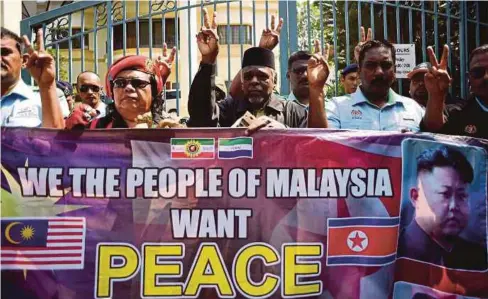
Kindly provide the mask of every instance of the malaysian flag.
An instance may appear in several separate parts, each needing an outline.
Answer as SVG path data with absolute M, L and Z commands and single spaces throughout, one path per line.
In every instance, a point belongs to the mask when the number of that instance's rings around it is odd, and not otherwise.
M 86 223 L 84 217 L 48 217 L 44 218 L 1 218 L 1 242 L 0 261 L 2 270 L 11 269 L 46 270 L 63 269 L 83 269 L 84 263 L 84 254 Z

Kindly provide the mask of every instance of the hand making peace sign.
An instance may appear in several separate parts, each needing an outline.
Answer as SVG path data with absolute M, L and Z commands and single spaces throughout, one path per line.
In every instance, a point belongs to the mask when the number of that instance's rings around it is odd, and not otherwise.
M 443 53 L 440 60 L 440 63 L 438 62 L 433 50 L 432 47 L 428 47 L 427 50 L 430 62 L 432 66 L 428 73 L 427 72 L 424 78 L 425 84 L 427 90 L 430 95 L 443 95 L 447 94 L 450 85 L 452 80 L 447 71 L 448 58 L 449 54 L 449 49 L 448 45 L 444 45 L 443 49 Z
M 23 36 L 24 43 L 26 47 L 28 57 L 27 59 L 26 68 L 37 83 L 40 88 L 49 86 L 54 83 L 56 74 L 56 67 L 54 58 L 47 52 L 45 51 L 44 47 L 43 30 L 39 28 L 36 33 L 36 39 L 35 44 L 36 48 L 35 50 L 26 35 Z
M 361 36 L 360 40 L 354 50 L 354 56 L 357 63 L 359 63 L 359 56 L 362 45 L 368 41 L 372 40 L 372 29 L 370 28 L 368 28 L 367 36 L 366 36 L 364 27 L 361 26 L 360 31 Z
M 279 42 L 280 34 L 283 24 L 283 20 L 284 19 L 280 18 L 277 26 L 275 28 L 275 16 L 271 14 L 271 28 L 264 29 L 259 43 L 259 47 L 264 48 L 271 50 L 272 50 L 276 47 Z
M 202 62 L 211 64 L 215 63 L 215 61 L 219 52 L 219 39 L 217 31 L 217 13 L 214 11 L 212 22 L 212 24 L 210 25 L 208 13 L 206 8 L 203 9 L 204 19 L 204 25 L 201 29 L 197 36 L 197 41 L 199 50 L 202 55 Z
M 323 88 L 325 84 L 330 73 L 329 68 L 327 61 L 329 56 L 330 48 L 329 44 L 326 44 L 321 52 L 320 44 L 318 40 L 314 40 L 314 53 L 308 62 L 307 70 L 307 74 L 310 87 L 316 87 Z

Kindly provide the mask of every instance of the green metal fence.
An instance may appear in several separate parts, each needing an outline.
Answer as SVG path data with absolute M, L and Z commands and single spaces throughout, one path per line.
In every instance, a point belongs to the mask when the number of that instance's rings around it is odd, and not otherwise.
M 178 55 L 186 54 L 185 58 L 177 56 L 176 63 L 185 63 L 184 71 L 188 74 L 183 78 L 180 68 L 176 65 L 173 83 L 167 88 L 179 90 L 181 83 L 189 85 L 198 67 L 195 62 L 198 55 L 194 35 L 203 23 L 202 9 L 209 6 L 227 21 L 219 24 L 219 33 L 226 48 L 227 63 L 224 80 L 229 83 L 238 70 L 231 51 L 237 47 L 240 58 L 246 47 L 259 44 L 260 32 L 257 28 L 264 28 L 268 23 L 274 6 L 285 24 L 281 34 L 279 49 L 275 50 L 279 55 L 280 67 L 280 90 L 282 94 L 289 94 L 286 76 L 286 66 L 289 55 L 296 50 L 311 49 L 313 40 L 317 39 L 334 45 L 333 71 L 337 79 L 341 69 L 353 61 L 354 48 L 359 40 L 359 27 L 372 28 L 375 39 L 387 39 L 394 43 L 408 43 L 416 45 L 416 63 L 427 61 L 426 47 L 432 45 L 438 55 L 444 43 L 450 46 L 449 66 L 454 78 L 452 89 L 453 95 L 465 98 L 469 91 L 466 73 L 469 52 L 479 45 L 488 43 L 488 2 L 478 1 L 281 1 L 182 1 L 163 0 L 159 1 L 79 1 L 39 15 L 25 19 L 21 23 L 21 33 L 34 37 L 34 29 L 43 27 L 46 46 L 56 58 L 58 67 L 57 77 L 74 83 L 79 72 L 89 70 L 103 74 L 111 64 L 116 56 L 132 53 L 153 56 L 159 52 L 163 41 L 178 48 Z M 406 94 L 408 90 L 408 81 L 400 79 L 395 87 L 401 93 Z M 338 94 L 339 84 L 337 80 L 330 90 L 330 95 Z M 200 24 L 195 24 L 195 13 L 200 13 Z M 175 92 L 177 107 L 180 100 L 179 92 Z M 27 73 L 23 73 L 24 80 L 30 80 Z

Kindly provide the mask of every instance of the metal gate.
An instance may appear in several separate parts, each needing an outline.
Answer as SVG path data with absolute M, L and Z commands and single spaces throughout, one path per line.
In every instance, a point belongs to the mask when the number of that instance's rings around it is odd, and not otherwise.
M 383 38 L 395 43 L 412 43 L 416 44 L 416 62 L 427 61 L 426 46 L 433 45 L 437 55 L 443 44 L 449 44 L 451 51 L 448 64 L 455 80 L 452 89 L 453 95 L 466 98 L 468 92 L 466 71 L 469 52 L 477 46 L 488 43 L 488 3 L 480 1 L 284 1 L 271 0 L 237 1 L 190 0 L 186 1 L 163 0 L 159 1 L 80 1 L 25 19 L 21 23 L 21 33 L 33 38 L 35 29 L 40 27 L 44 29 L 46 47 L 57 60 L 57 78 L 75 83 L 78 73 L 89 70 L 99 74 L 102 79 L 111 63 L 119 57 L 130 54 L 139 54 L 154 57 L 160 54 L 163 41 L 178 48 L 175 66 L 166 88 L 174 91 L 176 107 L 182 114 L 186 114 L 186 100 L 191 82 L 198 68 L 199 56 L 195 36 L 203 23 L 202 8 L 218 12 L 220 23 L 218 31 L 221 39 L 221 50 L 218 61 L 218 74 L 228 85 L 240 67 L 240 63 L 244 50 L 259 43 L 261 32 L 269 23 L 271 14 L 278 14 L 284 21 L 279 47 L 275 51 L 280 69 L 280 90 L 283 95 L 290 93 L 286 77 L 286 68 L 289 55 L 298 49 L 311 49 L 313 38 L 333 44 L 335 49 L 331 64 L 336 78 L 340 70 L 353 60 L 353 50 L 358 41 L 360 26 L 371 27 L 375 38 Z M 395 87 L 400 93 L 408 93 L 407 83 L 400 79 Z M 339 91 L 339 81 L 328 89 L 328 96 L 338 95 Z M 24 72 L 22 77 L 29 83 L 29 76 Z

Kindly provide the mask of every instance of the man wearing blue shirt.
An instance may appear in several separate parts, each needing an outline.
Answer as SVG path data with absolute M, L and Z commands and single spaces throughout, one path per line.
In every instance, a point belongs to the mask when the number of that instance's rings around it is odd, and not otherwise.
M 2 27 L 1 32 L 1 99 L 0 99 L 1 111 L 0 126 L 13 126 L 36 127 L 41 126 L 49 128 L 64 128 L 64 123 L 61 109 L 59 101 L 57 97 L 55 79 L 55 67 L 54 58 L 44 51 L 43 34 L 41 29 L 37 31 L 36 51 L 25 36 L 23 41 L 19 36 L 7 29 Z M 21 80 L 20 75 L 22 67 L 26 67 L 39 86 L 39 94 L 33 92 L 32 89 Z M 22 55 L 23 47 L 25 43 L 28 53 Z
M 347 96 L 336 97 L 326 103 L 324 108 L 323 93 L 323 85 L 310 85 L 310 112 L 308 122 L 309 127 L 370 130 L 408 132 L 419 132 L 420 124 L 425 111 L 413 100 L 397 94 L 391 88 L 395 80 L 395 51 L 393 45 L 385 41 L 370 40 L 364 43 L 361 47 L 359 55 L 359 72 L 361 84 L 355 93 Z M 329 70 L 325 59 L 320 59 L 314 64 L 309 64 L 308 76 L 310 81 L 317 81 L 315 77 L 328 78 Z

